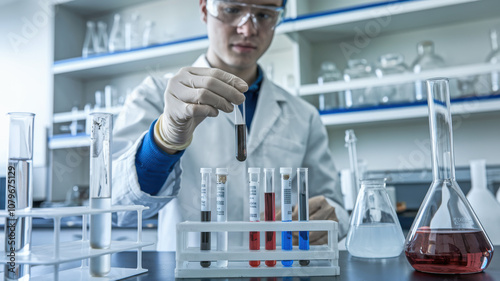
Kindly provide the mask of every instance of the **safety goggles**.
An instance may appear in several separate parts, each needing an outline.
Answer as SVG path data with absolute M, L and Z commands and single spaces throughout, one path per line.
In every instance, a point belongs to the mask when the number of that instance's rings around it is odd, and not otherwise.
M 245 24 L 249 20 L 251 20 L 255 28 L 270 30 L 275 28 L 282 20 L 284 11 L 283 7 L 266 6 L 242 3 L 225 0 L 207 0 L 207 9 L 210 14 L 224 23 L 236 27 L 240 27 Z

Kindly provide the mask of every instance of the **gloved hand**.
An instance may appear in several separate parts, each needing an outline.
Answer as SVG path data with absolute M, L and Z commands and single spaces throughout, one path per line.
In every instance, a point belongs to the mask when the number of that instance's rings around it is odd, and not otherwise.
M 335 208 L 330 205 L 326 200 L 324 196 L 316 196 L 309 199 L 309 220 L 333 220 L 339 222 L 335 212 Z M 328 241 L 327 231 L 316 231 L 310 232 L 309 239 L 309 243 L 312 245 L 317 245 L 326 244 Z M 298 219 L 298 207 L 294 206 L 292 214 L 292 220 L 297 221 Z M 293 245 L 298 245 L 298 232 L 294 231 L 293 234 Z M 277 210 L 276 221 L 281 221 L 281 210 Z
M 217 116 L 220 110 L 227 112 L 233 111 L 233 104 L 240 105 L 245 99 L 243 93 L 247 91 L 248 87 L 247 83 L 238 77 L 222 70 L 213 68 L 184 67 L 174 76 L 169 80 L 167 88 L 165 92 L 165 104 L 164 111 L 156 123 L 154 136 L 155 142 L 167 152 L 172 154 L 187 147 L 191 142 L 193 133 L 196 127 L 208 116 L 213 117 Z

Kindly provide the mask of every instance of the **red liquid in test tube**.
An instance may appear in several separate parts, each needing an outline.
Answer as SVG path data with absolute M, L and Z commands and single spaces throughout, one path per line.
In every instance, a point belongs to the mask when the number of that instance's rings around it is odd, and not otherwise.
M 264 171 L 264 189 L 265 193 L 264 197 L 265 205 L 265 221 L 275 221 L 275 203 L 274 180 L 274 168 L 265 168 Z M 265 250 L 276 250 L 276 232 L 272 231 L 267 231 L 269 232 L 265 232 Z M 274 267 L 276 264 L 276 260 L 266 260 L 265 262 L 266 266 L 270 267 Z

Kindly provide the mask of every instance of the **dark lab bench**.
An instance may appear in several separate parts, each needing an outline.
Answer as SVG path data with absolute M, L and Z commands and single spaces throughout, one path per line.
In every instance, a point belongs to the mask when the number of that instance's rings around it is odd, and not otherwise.
M 483 273 L 460 275 L 445 275 L 429 274 L 417 272 L 410 266 L 403 254 L 397 258 L 388 259 L 370 260 L 360 259 L 351 257 L 346 251 L 340 251 L 340 256 L 339 260 L 340 272 L 340 276 L 309 277 L 261 278 L 229 278 L 229 280 L 271 281 L 278 280 L 293 280 L 304 281 L 308 280 L 312 281 L 319 280 L 346 281 L 453 281 L 458 280 L 477 281 L 500 281 L 500 258 L 494 258 L 487 269 Z M 143 267 L 149 270 L 147 273 L 125 279 L 130 280 L 152 281 L 159 280 L 174 280 L 175 260 L 175 252 L 163 252 L 145 251 L 143 254 Z M 117 267 L 126 267 L 135 268 L 136 264 L 137 252 L 123 252 L 112 255 L 112 266 Z M 207 280 L 223 280 L 228 278 L 206 278 L 202 279 L 181 279 L 184 280 Z M 37 269 L 35 266 L 33 274 Z

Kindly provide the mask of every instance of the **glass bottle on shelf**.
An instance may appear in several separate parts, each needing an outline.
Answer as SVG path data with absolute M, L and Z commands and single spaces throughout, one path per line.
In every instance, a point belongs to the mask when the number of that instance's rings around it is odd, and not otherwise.
M 98 39 L 96 31 L 96 27 L 95 22 L 91 21 L 87 21 L 86 26 L 86 33 L 82 49 L 82 57 L 87 57 L 94 54 L 98 53 Z
M 344 94 L 345 104 L 345 108 L 348 108 L 364 106 L 372 106 L 378 104 L 377 89 L 372 87 L 356 89 L 350 89 L 346 90 Z M 344 71 L 344 79 L 347 83 L 356 79 L 364 78 L 377 77 L 373 68 L 366 59 L 353 59 L 348 61 L 348 67 Z
M 492 64 L 500 64 L 500 50 L 498 47 L 497 31 L 493 28 L 490 32 L 490 37 L 492 50 L 488 56 L 486 61 Z M 491 93 L 498 93 L 500 90 L 500 71 L 495 71 L 488 75 L 488 84 L 489 82 L 491 88 L 490 89 Z
M 323 83 L 338 81 L 342 79 L 342 75 L 334 63 L 329 61 L 326 61 L 321 64 L 321 66 L 317 80 L 319 86 L 325 84 Z M 323 93 L 319 95 L 319 110 L 322 111 L 327 110 L 338 107 L 340 102 L 338 93 L 327 93 L 325 94 Z
M 445 62 L 443 58 L 435 53 L 433 41 L 427 40 L 417 43 L 417 49 L 418 55 L 411 67 L 414 73 L 419 73 L 425 70 L 429 70 L 434 69 L 441 68 L 445 66 Z M 420 80 L 415 82 L 415 101 L 421 101 L 425 100 L 427 96 L 426 93 L 425 82 Z
M 405 251 L 407 259 L 413 268 L 422 272 L 446 274 L 455 274 L 474 273 L 483 271 L 489 264 L 493 255 L 493 247 L 471 206 L 464 195 L 455 178 L 455 172 L 453 146 L 452 125 L 448 79 L 444 78 L 427 80 L 430 133 L 431 139 L 433 180 L 414 221 L 406 240 Z
M 350 225 L 346 240 L 346 247 L 350 254 L 355 257 L 366 258 L 390 258 L 399 256 L 403 250 L 405 239 L 397 216 L 386 189 L 385 178 L 380 179 L 369 179 L 361 180 L 361 188 L 357 198 L 353 213 L 350 221 Z
M 119 14 L 115 14 L 113 20 L 113 24 L 110 33 L 108 46 L 109 52 L 114 52 L 118 51 L 126 49 L 125 48 L 125 41 L 124 32 L 121 19 L 121 15 Z
M 379 88 L 379 104 L 386 104 L 406 102 L 410 102 L 414 100 L 414 98 L 411 84 L 406 83 L 404 84 L 387 85 Z M 408 66 L 404 63 L 404 59 L 403 55 L 395 53 L 390 53 L 380 56 L 378 65 L 375 71 L 377 77 L 382 78 L 391 75 L 409 73 Z
M 105 22 L 99 21 L 97 24 L 97 46 L 96 51 L 99 53 L 104 53 L 108 51 L 108 44 L 109 40 L 107 32 L 107 25 Z
M 142 47 L 146 47 L 152 44 L 153 42 L 151 34 L 152 34 L 152 31 L 155 25 L 155 22 L 150 20 L 149 20 L 145 22 L 145 25 L 142 36 Z
M 142 44 L 140 36 L 141 36 L 139 29 L 140 27 L 139 23 L 140 24 L 139 20 L 140 18 L 139 14 L 135 13 L 133 13 L 130 18 L 130 20 L 125 22 L 125 49 L 128 50 L 137 48 L 141 46 Z

